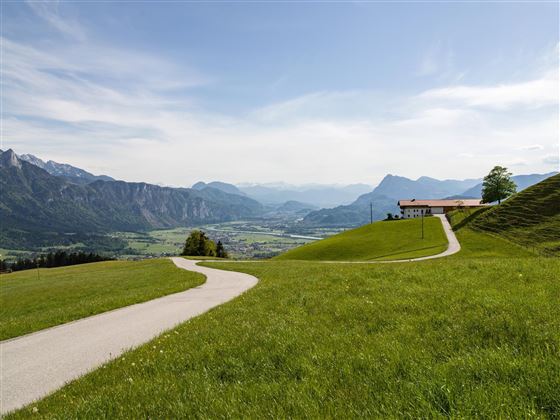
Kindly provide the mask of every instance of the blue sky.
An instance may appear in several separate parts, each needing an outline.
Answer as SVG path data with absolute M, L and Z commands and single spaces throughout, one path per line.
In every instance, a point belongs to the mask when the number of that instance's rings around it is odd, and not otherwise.
M 2 4 L 3 96 L 4 125 L 2 147 L 80 166 L 97 173 L 102 172 L 127 180 L 186 186 L 200 179 L 236 182 L 348 183 L 361 182 L 376 184 L 387 172 L 416 178 L 423 175 L 445 178 L 480 177 L 495 164 L 507 165 L 515 173 L 546 172 L 558 169 L 558 71 L 559 31 L 558 2 L 496 3 L 345 3 L 222 2 L 218 3 L 142 2 L 14 2 Z

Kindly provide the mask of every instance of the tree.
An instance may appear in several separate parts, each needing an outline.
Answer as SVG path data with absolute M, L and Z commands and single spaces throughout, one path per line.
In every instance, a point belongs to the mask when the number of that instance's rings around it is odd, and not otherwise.
M 489 203 L 498 201 L 499 205 L 503 199 L 505 199 L 516 192 L 516 185 L 510 178 L 512 174 L 505 167 L 495 166 L 485 178 L 484 178 L 482 190 L 482 201 L 485 203 Z
M 216 256 L 220 258 L 228 258 L 228 254 L 225 249 L 221 241 L 218 241 L 217 245 L 216 246 Z
M 185 243 L 183 250 L 182 255 L 189 256 L 216 256 L 216 246 L 214 242 L 208 238 L 206 234 L 199 230 L 193 230 L 190 234 Z

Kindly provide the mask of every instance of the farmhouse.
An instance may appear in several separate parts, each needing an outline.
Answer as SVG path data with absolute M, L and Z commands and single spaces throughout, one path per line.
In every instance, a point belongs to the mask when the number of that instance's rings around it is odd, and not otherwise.
M 473 208 L 482 207 L 486 204 L 482 204 L 480 199 L 461 199 L 433 200 L 419 200 L 414 199 L 410 200 L 401 200 L 397 202 L 401 210 L 402 218 L 412 218 L 419 217 L 423 215 L 440 214 L 444 214 L 450 211 L 460 208 Z

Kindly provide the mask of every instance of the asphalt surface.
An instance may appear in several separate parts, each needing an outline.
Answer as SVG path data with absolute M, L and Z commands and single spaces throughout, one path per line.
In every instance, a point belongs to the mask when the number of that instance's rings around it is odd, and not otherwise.
M 256 285 L 259 279 L 247 274 L 196 266 L 196 261 L 180 258 L 172 258 L 173 262 L 180 268 L 201 273 L 207 277 L 206 282 L 200 286 L 178 293 L 155 299 L 144 303 L 136 304 L 1 342 L 0 347 L 1 364 L 0 369 L 0 413 L 3 414 L 24 406 L 51 393 L 70 381 L 100 366 L 106 362 L 117 357 L 127 350 L 145 343 L 178 324 L 203 313 L 234 298 Z

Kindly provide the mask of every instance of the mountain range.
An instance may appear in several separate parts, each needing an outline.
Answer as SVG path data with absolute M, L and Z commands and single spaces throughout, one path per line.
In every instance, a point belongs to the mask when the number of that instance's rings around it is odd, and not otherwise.
M 397 205 L 398 200 L 405 199 L 472 198 L 480 198 L 482 187 L 481 179 L 453 180 L 439 180 L 427 177 L 421 177 L 415 180 L 393 175 L 387 175 L 377 187 L 370 192 L 362 195 L 349 205 L 340 206 L 330 209 L 323 209 L 309 213 L 303 220 L 306 225 L 346 227 L 357 226 L 370 222 L 371 206 L 373 207 L 373 220 L 384 219 L 387 213 L 399 214 L 400 210 Z M 558 173 L 552 172 L 545 174 L 537 174 L 512 176 L 512 180 L 517 184 L 518 192 Z
M 372 186 L 363 184 L 355 184 L 342 186 L 338 185 L 309 185 L 297 186 L 285 184 L 255 184 L 253 185 L 241 185 L 237 187 L 241 192 L 254 199 L 264 204 L 276 205 L 291 201 L 296 201 L 309 204 L 316 207 L 323 208 L 327 208 L 350 203 L 354 201 L 358 196 L 371 190 Z
M 398 214 L 397 200 L 407 198 L 443 198 L 448 197 L 467 198 L 480 197 L 481 179 L 454 180 L 439 180 L 423 176 L 415 180 L 388 174 L 375 189 L 363 184 L 343 186 L 321 185 L 294 186 L 285 184 L 235 185 L 217 181 L 196 183 L 190 188 L 173 188 L 144 183 L 118 181 L 106 175 L 96 175 L 71 165 L 43 160 L 29 154 L 18 156 L 12 150 L 0 151 L 0 185 L 1 189 L 0 214 L 2 225 L 0 236 L 4 248 L 28 248 L 85 242 L 94 236 L 100 237 L 114 231 L 139 231 L 256 218 L 286 217 L 302 221 L 303 226 L 356 226 L 369 222 L 371 204 L 375 221 L 384 218 L 387 213 Z M 520 191 L 556 173 L 517 175 L 512 178 Z
M 12 150 L 0 153 L 0 182 L 1 192 L 0 215 L 3 227 L 0 233 L 3 247 L 27 247 L 58 243 L 71 243 L 73 237 L 82 238 L 86 235 L 107 233 L 113 231 L 131 231 L 184 226 L 251 218 L 262 214 L 264 206 L 250 198 L 224 192 L 215 188 L 196 189 L 162 187 L 150 184 L 98 179 L 86 184 L 70 182 L 67 171 L 60 175 L 53 175 L 43 168 L 18 157 Z
M 34 165 L 46 171 L 50 174 L 55 176 L 62 177 L 71 182 L 74 183 L 83 185 L 97 180 L 108 181 L 114 181 L 114 179 L 105 175 L 100 175 L 98 176 L 84 170 L 68 164 L 53 162 L 55 161 L 50 160 L 46 162 L 39 158 L 31 154 L 23 154 L 18 156 L 18 158 Z

